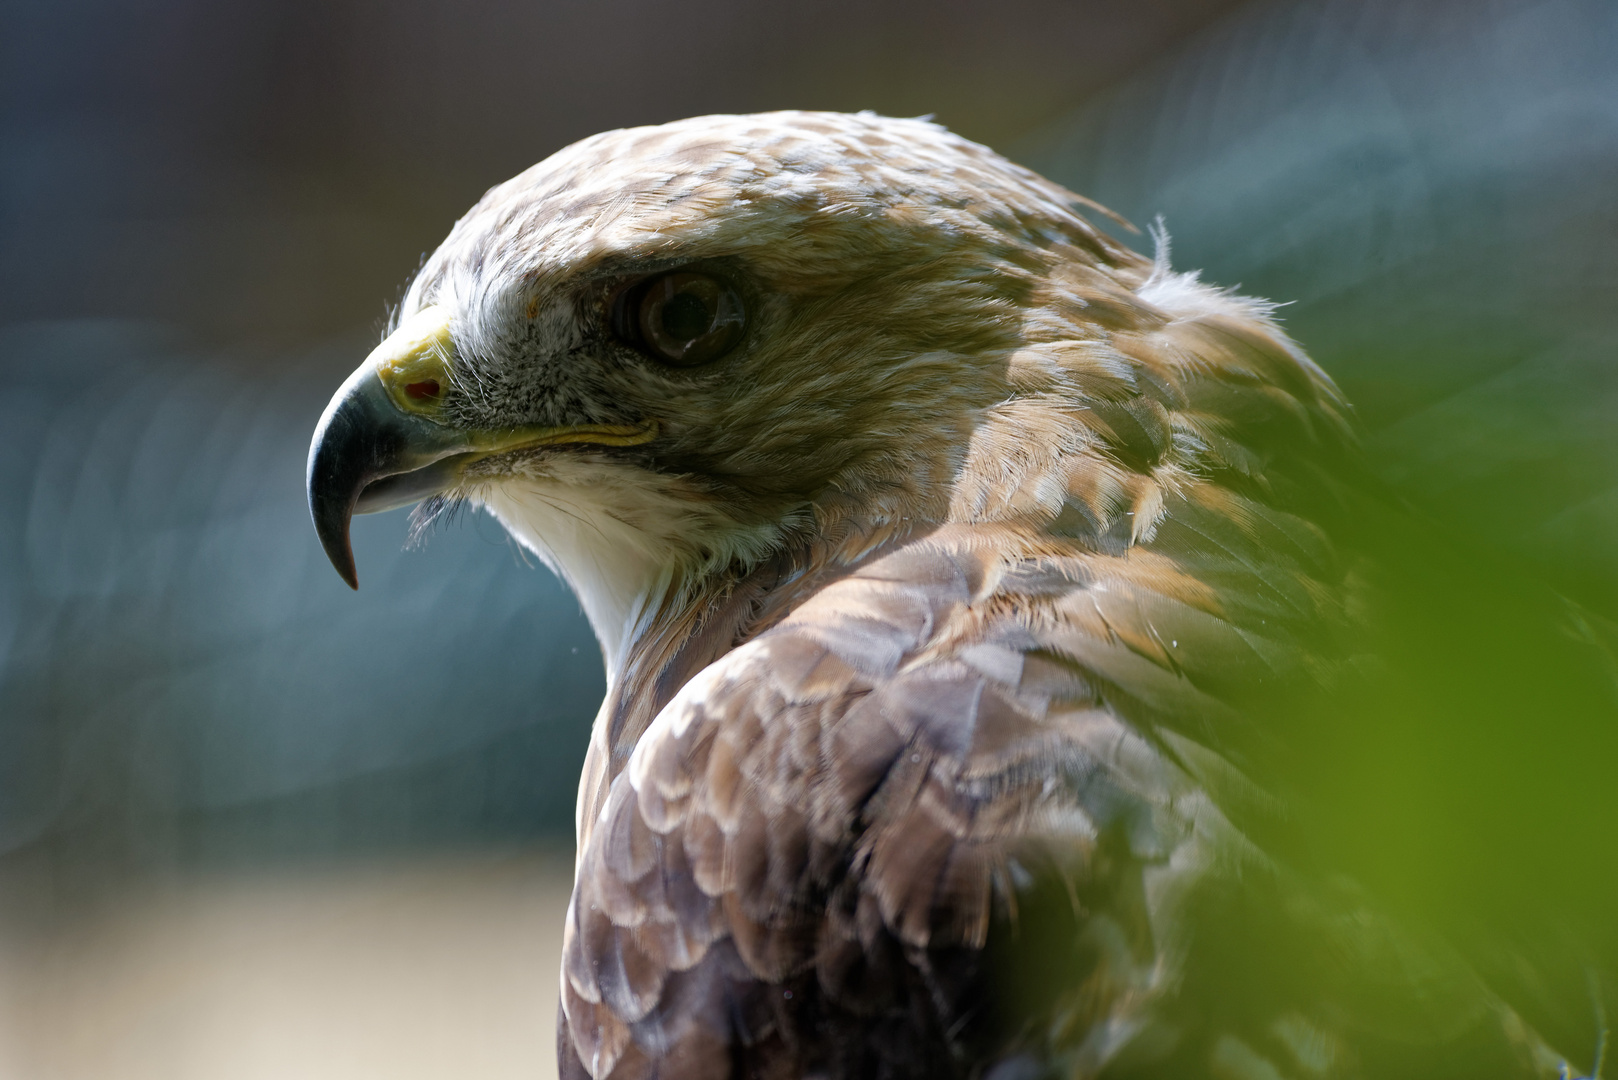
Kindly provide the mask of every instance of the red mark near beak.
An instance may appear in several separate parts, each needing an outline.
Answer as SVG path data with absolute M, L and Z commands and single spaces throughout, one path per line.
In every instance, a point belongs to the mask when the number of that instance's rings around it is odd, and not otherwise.
M 436 398 L 441 394 L 441 388 L 438 380 L 427 380 L 420 382 L 406 384 L 405 391 L 408 397 L 417 400 Z

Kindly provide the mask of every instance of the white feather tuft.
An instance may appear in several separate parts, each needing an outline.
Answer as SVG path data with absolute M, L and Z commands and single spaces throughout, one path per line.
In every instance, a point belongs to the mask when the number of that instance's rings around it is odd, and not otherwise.
M 1171 241 L 1163 218 L 1160 214 L 1147 230 L 1154 243 L 1153 269 L 1147 279 L 1135 292 L 1140 299 L 1167 313 L 1175 321 L 1193 320 L 1200 317 L 1217 316 L 1273 322 L 1274 312 L 1282 305 L 1265 299 L 1245 296 L 1232 289 L 1216 287 L 1200 281 L 1200 271 L 1175 272 L 1171 264 Z

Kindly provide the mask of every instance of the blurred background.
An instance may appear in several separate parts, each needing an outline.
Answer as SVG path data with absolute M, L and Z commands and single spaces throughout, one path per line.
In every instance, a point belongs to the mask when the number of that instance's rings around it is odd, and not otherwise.
M 1380 475 L 1422 509 L 1607 618 L 1618 610 L 1618 9 L 1607 0 L 840 0 L 777 6 L 734 0 L 391 0 L 0 0 L 0 1079 L 537 1076 L 551 1073 L 557 937 L 568 890 L 572 804 L 589 723 L 603 690 L 600 655 L 574 600 L 484 518 L 469 516 L 408 551 L 402 511 L 354 522 L 362 591 L 351 594 L 328 565 L 308 524 L 301 486 L 309 436 L 327 397 L 370 348 L 414 269 L 483 190 L 572 141 L 603 129 L 711 112 L 813 107 L 930 115 L 1144 224 L 1164 216 L 1178 266 L 1286 303 L 1284 322 L 1357 402 Z M 1577 890 L 1583 867 L 1546 887 Z

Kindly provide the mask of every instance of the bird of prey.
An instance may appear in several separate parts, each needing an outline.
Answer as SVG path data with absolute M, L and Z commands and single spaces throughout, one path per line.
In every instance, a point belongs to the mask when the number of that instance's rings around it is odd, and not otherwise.
M 602 644 L 609 689 L 594 726 L 578 797 L 576 882 L 565 931 L 559 1052 L 563 1076 L 607 1078 L 1214 1077 L 1559 1076 L 1568 1065 L 1445 944 L 1384 914 L 1364 890 L 1289 843 L 1288 749 L 1366 665 L 1364 628 L 1376 599 L 1364 556 L 1341 539 L 1364 514 L 1351 413 L 1337 387 L 1274 322 L 1271 308 L 1132 250 L 1092 224 L 1102 208 L 928 121 L 807 112 L 700 118 L 586 138 L 485 194 L 421 268 L 386 339 L 333 397 L 310 448 L 308 490 L 315 528 L 341 575 L 355 586 L 350 515 L 420 502 L 417 526 L 462 503 L 485 509 L 572 586 Z

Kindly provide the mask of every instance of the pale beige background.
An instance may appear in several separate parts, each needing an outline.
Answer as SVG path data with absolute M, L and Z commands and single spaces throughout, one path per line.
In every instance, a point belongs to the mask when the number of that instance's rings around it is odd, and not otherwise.
M 552 1078 L 560 930 L 571 881 L 571 857 L 558 853 L 521 852 L 207 876 L 150 887 L 135 886 L 92 911 L 45 920 L 10 917 L 0 928 L 0 1076 L 7 1080 L 411 1080 L 415 1078 Z

